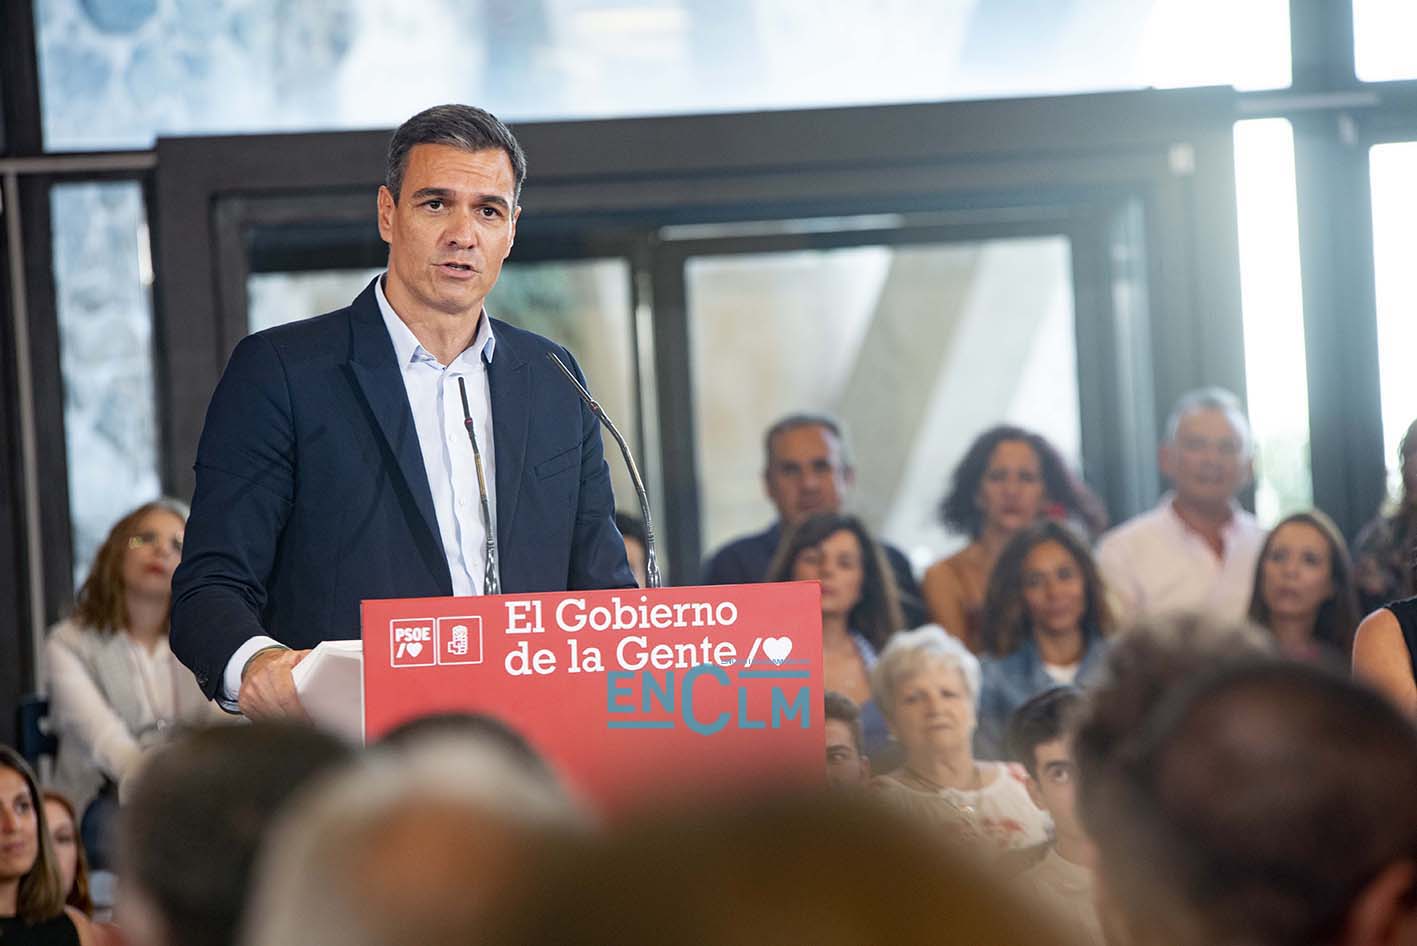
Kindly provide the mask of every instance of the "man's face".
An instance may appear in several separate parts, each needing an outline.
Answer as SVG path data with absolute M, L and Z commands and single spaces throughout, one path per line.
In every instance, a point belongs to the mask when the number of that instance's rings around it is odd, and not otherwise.
M 1081 827 L 1076 811 L 1076 772 L 1070 746 L 1065 739 L 1060 738 L 1037 746 L 1034 750 L 1037 778 L 1030 777 L 1027 783 L 1029 794 L 1037 806 L 1051 815 L 1056 834 L 1060 839 L 1086 840 L 1086 834 Z
M 773 438 L 765 478 L 766 490 L 784 524 L 795 524 L 814 514 L 839 512 L 852 479 L 852 472 L 844 463 L 840 441 L 826 428 L 816 425 L 806 425 L 781 432 Z
M 441 144 L 418 144 L 410 150 L 398 202 L 386 187 L 380 187 L 378 198 L 379 233 L 390 248 L 386 291 L 392 303 L 404 318 L 421 319 L 439 314 L 477 318 L 512 247 L 520 208 L 515 205 L 515 177 L 509 157 L 500 148 L 471 152 Z
M 1207 507 L 1227 505 L 1250 478 L 1251 462 L 1243 435 L 1226 412 L 1220 409 L 1204 408 L 1185 415 L 1179 423 L 1175 439 L 1161 448 L 1160 461 L 1162 471 L 1174 485 L 1178 499 L 1185 503 Z
M 869 776 L 869 761 L 858 751 L 851 727 L 846 722 L 835 719 L 827 719 L 825 723 L 827 778 L 832 787 L 850 787 L 864 783 Z

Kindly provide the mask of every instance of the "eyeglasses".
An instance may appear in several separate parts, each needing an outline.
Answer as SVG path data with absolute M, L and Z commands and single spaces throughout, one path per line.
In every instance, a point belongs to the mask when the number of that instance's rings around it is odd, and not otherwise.
M 158 533 L 149 531 L 133 535 L 127 543 L 130 550 L 146 547 L 161 542 L 163 537 Z M 174 554 L 180 557 L 183 549 L 183 539 L 179 536 L 173 536 L 169 541 L 167 547 Z

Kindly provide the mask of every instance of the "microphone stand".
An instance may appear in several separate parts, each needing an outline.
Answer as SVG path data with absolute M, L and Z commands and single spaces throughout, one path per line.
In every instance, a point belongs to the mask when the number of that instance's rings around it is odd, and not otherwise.
M 645 526 L 646 544 L 646 583 L 648 588 L 662 588 L 662 580 L 657 562 L 656 543 L 647 492 L 627 442 L 599 404 L 557 355 L 548 351 L 547 356 L 560 370 L 573 385 L 592 412 L 609 431 L 619 446 L 622 453 L 638 498 Z

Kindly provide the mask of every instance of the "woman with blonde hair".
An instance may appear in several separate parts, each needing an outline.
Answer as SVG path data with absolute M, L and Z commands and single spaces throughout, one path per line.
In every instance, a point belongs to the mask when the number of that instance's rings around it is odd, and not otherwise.
M 52 785 L 72 800 L 84 826 L 85 840 L 95 870 L 110 867 L 105 826 L 116 806 L 116 787 L 131 770 L 144 749 L 160 742 L 179 724 L 212 722 L 223 716 L 201 692 L 191 673 L 177 662 L 167 642 L 172 575 L 180 559 L 187 509 L 176 500 L 162 499 L 142 505 L 119 520 L 97 552 L 89 574 L 80 589 L 73 614 L 51 629 L 45 650 L 51 717 L 60 740 Z M 87 811 L 96 799 L 102 800 L 91 816 Z
M 47 788 L 42 794 L 49 835 L 67 905 L 74 907 L 91 919 L 94 914 L 94 905 L 90 891 L 88 865 L 83 845 L 79 837 L 79 821 L 73 805 L 63 794 Z

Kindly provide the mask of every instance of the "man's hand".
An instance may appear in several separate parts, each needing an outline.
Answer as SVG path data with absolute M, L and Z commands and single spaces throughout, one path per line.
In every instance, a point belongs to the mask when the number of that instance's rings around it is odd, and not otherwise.
M 311 651 L 274 648 L 256 654 L 244 668 L 238 698 L 238 704 L 243 715 L 254 721 L 285 719 L 308 720 L 308 716 L 299 701 L 291 671 Z

